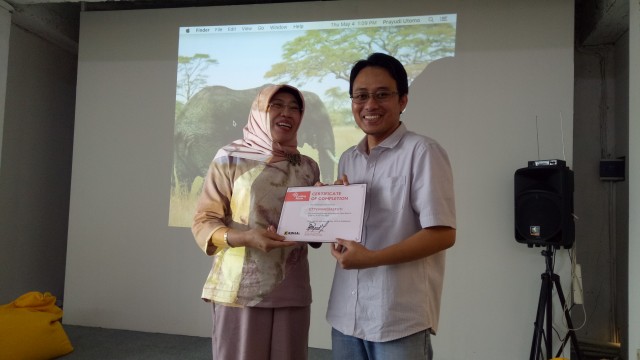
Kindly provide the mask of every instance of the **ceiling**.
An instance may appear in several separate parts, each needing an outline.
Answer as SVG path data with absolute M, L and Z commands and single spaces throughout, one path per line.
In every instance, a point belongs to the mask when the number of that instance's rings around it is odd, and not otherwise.
M 34 33 L 71 51 L 77 52 L 78 43 L 79 15 L 81 11 L 99 11 L 187 7 L 277 3 L 311 1 L 313 0 L 107 0 L 0 0 L 0 6 L 9 9 L 12 13 L 12 22 L 22 28 Z M 577 46 L 594 46 L 610 44 L 615 42 L 628 31 L 629 23 L 629 0 L 575 0 L 575 37 Z

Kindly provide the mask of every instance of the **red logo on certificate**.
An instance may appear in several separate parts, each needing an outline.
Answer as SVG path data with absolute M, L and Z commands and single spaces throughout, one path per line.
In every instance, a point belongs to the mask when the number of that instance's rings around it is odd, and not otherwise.
M 310 191 L 301 191 L 299 192 L 287 192 L 285 197 L 285 201 L 309 201 L 310 197 Z

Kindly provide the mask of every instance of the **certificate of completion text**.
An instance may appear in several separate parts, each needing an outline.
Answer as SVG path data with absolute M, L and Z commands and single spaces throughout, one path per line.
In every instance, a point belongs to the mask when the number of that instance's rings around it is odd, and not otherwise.
M 283 205 L 277 232 L 289 241 L 326 242 L 335 242 L 336 238 L 341 238 L 347 240 L 361 241 L 366 189 L 366 184 L 352 184 L 348 185 L 313 186 L 309 187 L 292 187 L 288 188 Z

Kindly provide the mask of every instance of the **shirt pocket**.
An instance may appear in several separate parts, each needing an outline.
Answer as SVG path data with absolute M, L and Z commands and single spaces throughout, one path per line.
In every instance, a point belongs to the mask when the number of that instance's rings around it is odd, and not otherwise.
M 404 209 L 406 189 L 406 176 L 395 176 L 384 178 L 377 182 L 377 186 L 373 189 L 371 196 L 373 209 L 393 212 L 397 212 Z

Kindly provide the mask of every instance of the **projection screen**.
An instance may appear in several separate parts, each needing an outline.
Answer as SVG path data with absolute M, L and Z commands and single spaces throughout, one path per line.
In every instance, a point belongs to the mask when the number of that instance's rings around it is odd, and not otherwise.
M 348 91 L 350 69 L 353 63 L 373 52 L 383 52 L 393 55 L 403 63 L 408 71 L 409 84 L 422 73 L 429 63 L 441 58 L 455 56 L 456 14 L 427 14 L 403 17 L 369 18 L 307 22 L 197 26 L 186 26 L 179 29 L 179 50 L 177 55 L 176 114 L 174 138 L 174 157 L 169 216 L 169 226 L 190 227 L 197 199 L 209 164 L 215 151 L 232 140 L 241 138 L 251 103 L 260 88 L 271 83 L 286 83 L 298 87 L 305 95 L 306 107 L 305 116 L 298 134 L 299 150 L 319 162 L 323 182 L 331 183 L 336 179 L 337 157 L 362 136 L 353 119 Z

